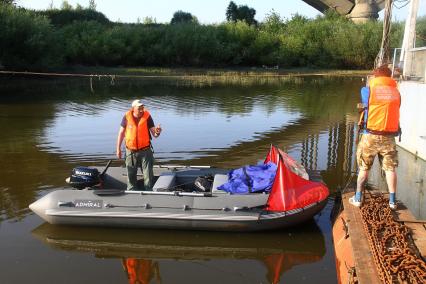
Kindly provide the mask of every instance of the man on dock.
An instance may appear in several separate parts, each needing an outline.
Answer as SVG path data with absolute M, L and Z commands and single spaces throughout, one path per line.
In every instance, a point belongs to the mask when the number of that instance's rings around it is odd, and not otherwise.
M 141 169 L 143 174 L 144 184 L 144 190 L 152 190 L 153 174 L 153 165 L 154 161 L 153 152 L 151 146 L 151 137 L 153 136 L 157 138 L 161 133 L 162 130 L 160 125 L 156 126 L 155 125 L 149 112 L 146 110 L 144 105 L 141 100 L 134 100 L 132 103 L 132 108 L 126 112 L 122 120 L 117 139 L 116 152 L 117 158 L 121 159 L 122 154 L 121 149 L 121 145 L 124 138 L 125 138 L 126 151 L 125 161 L 127 172 L 127 190 L 137 190 L 137 173 L 139 166 Z
M 385 172 L 387 185 L 389 190 L 389 206 L 394 211 L 397 207 L 395 196 L 396 192 L 397 178 L 395 170 L 398 165 L 397 153 L 395 139 L 400 134 L 399 121 L 399 111 L 401 100 L 396 81 L 391 78 L 391 70 L 385 65 L 374 70 L 372 79 L 370 80 L 368 88 L 364 87 L 361 92 L 363 107 L 359 124 L 361 131 L 361 137 L 357 149 L 357 161 L 359 169 L 356 192 L 354 196 L 349 199 L 349 202 L 356 207 L 360 207 L 362 203 L 362 192 L 367 181 L 369 172 L 377 154 Z

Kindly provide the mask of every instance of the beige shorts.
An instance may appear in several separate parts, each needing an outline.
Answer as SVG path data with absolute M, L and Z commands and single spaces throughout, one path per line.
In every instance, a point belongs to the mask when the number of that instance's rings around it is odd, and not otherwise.
M 398 165 L 398 157 L 396 148 L 395 137 L 391 136 L 378 135 L 370 134 L 362 134 L 362 135 L 357 148 L 357 161 L 358 165 L 361 170 L 370 170 L 373 164 L 375 156 L 377 155 L 384 171 L 393 171 Z

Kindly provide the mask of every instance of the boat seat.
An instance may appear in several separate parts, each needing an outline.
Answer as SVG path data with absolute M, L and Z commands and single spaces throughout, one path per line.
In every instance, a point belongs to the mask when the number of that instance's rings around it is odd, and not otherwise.
M 212 193 L 216 194 L 220 193 L 224 194 L 228 193 L 222 190 L 218 190 L 217 188 L 223 184 L 227 183 L 228 181 L 228 175 L 226 174 L 215 174 L 212 187 Z
M 171 188 L 175 186 L 176 178 L 176 173 L 172 173 L 168 172 L 166 173 L 162 173 L 159 177 L 155 183 L 153 187 L 153 191 L 167 191 L 171 190 Z

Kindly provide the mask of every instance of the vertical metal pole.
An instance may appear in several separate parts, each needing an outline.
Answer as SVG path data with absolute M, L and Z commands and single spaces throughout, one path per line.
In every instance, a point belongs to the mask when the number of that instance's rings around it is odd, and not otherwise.
M 401 49 L 400 48 L 396 48 L 395 47 L 393 56 L 392 69 L 392 74 L 391 76 L 393 79 L 395 67 L 396 55 L 397 49 Z
M 406 21 L 404 33 L 403 43 L 401 51 L 400 59 L 403 63 L 403 75 L 404 79 L 409 73 L 409 69 L 411 69 L 411 58 L 408 54 L 411 48 L 415 47 L 415 30 L 417 13 L 418 9 L 418 5 L 419 1 L 417 0 L 411 0 L 409 4 L 409 12 Z
M 377 55 L 374 63 L 374 67 L 376 68 L 389 63 L 389 53 L 390 31 L 391 24 L 392 6 L 392 0 L 386 0 L 386 1 L 383 24 L 383 30 L 381 46 L 378 55 Z

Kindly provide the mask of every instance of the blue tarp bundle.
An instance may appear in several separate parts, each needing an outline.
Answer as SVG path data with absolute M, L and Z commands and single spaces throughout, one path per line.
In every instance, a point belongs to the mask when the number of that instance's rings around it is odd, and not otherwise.
M 220 190 L 223 190 L 230 193 L 237 194 L 246 194 L 252 192 L 263 192 L 261 191 L 269 192 L 273 184 L 277 168 L 276 164 L 270 162 L 260 165 L 252 165 L 246 166 L 242 168 L 231 170 L 228 174 L 229 181 L 217 188 Z

